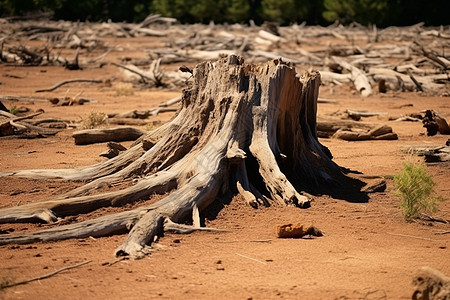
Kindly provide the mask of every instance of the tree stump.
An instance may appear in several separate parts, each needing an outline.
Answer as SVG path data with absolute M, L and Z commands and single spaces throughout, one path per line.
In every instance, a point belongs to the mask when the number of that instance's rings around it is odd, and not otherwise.
M 213 202 L 218 196 L 229 195 L 230 189 L 239 192 L 252 207 L 272 204 L 297 206 L 303 208 L 310 207 L 310 195 L 302 192 L 313 188 L 319 190 L 334 183 L 341 183 L 343 176 L 339 167 L 333 162 L 330 151 L 319 143 L 316 132 L 317 99 L 320 82 L 319 72 L 310 72 L 298 77 L 294 68 L 279 59 L 260 65 L 245 64 L 241 57 L 232 55 L 213 62 L 200 63 L 193 70 L 193 80 L 183 92 L 182 105 L 175 118 L 170 122 L 138 139 L 132 147 L 113 158 L 100 164 L 76 169 L 44 170 L 26 170 L 0 173 L 0 176 L 16 176 L 32 178 L 54 178 L 89 181 L 83 186 L 55 199 L 0 210 L 0 223 L 37 221 L 53 222 L 70 215 L 89 212 L 105 206 L 119 206 L 139 200 L 149 199 L 155 193 L 168 195 L 158 202 L 134 209 L 78 223 L 53 228 L 34 233 L 0 237 L 0 244 L 15 243 L 26 243 L 92 236 L 96 237 L 129 231 L 128 239 L 116 250 L 115 255 L 129 255 L 137 259 L 146 254 L 155 237 L 161 234 L 166 225 L 192 218 L 193 229 L 200 228 L 199 213 Z M 124 184 L 121 190 L 98 193 L 92 193 L 107 184 Z M 130 185 L 132 179 L 137 183 Z

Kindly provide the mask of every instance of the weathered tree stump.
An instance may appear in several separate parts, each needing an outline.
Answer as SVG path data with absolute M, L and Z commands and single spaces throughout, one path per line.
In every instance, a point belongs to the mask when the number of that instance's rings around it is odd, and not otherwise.
M 134 146 L 108 161 L 92 166 L 67 170 L 28 170 L 0 173 L 0 176 L 16 176 L 34 178 L 58 178 L 68 180 L 86 180 L 91 182 L 56 199 L 0 210 L 0 223 L 37 221 L 52 222 L 70 215 L 89 212 L 104 206 L 119 206 L 139 200 L 149 199 L 154 193 L 169 194 L 158 202 L 132 210 L 104 216 L 99 218 L 33 233 L 0 237 L 0 244 L 15 243 L 25 243 L 91 236 L 95 237 L 130 231 L 128 238 L 116 251 L 116 255 L 128 255 L 139 258 L 146 253 L 155 237 L 160 235 L 170 221 L 181 222 L 192 216 L 193 230 L 200 228 L 199 212 L 211 204 L 219 195 L 230 195 L 229 190 L 235 190 L 243 195 L 248 204 L 254 207 L 271 204 L 290 205 L 305 208 L 310 206 L 310 195 L 302 192 L 311 188 L 320 190 L 335 183 L 342 183 L 343 176 L 339 167 L 332 162 L 329 150 L 319 143 L 316 132 L 317 99 L 321 76 L 316 72 L 306 73 L 299 78 L 294 68 L 280 60 L 275 60 L 263 65 L 245 64 L 242 58 L 232 55 L 213 62 L 203 62 L 193 69 L 193 83 L 183 91 L 182 105 L 176 117 L 170 122 L 138 139 Z M 119 190 L 103 193 L 92 193 L 107 184 L 121 184 L 125 186 Z M 138 183 L 131 186 L 131 179 Z

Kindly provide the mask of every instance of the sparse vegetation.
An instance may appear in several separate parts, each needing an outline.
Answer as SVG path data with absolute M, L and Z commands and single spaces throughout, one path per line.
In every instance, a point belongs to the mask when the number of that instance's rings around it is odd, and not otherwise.
M 438 202 L 442 198 L 434 196 L 434 191 L 435 183 L 431 175 L 427 172 L 425 163 L 403 162 L 403 170 L 396 175 L 394 177 L 395 188 L 394 193 L 402 198 L 400 204 L 403 209 L 405 219 L 408 220 L 419 218 L 421 213 L 437 212 L 438 208 Z
M 15 106 L 14 106 L 10 108 L 9 112 L 14 115 L 16 115 L 18 112 L 18 108 Z
M 159 120 L 154 120 L 156 121 L 149 122 L 146 126 L 146 130 L 149 131 L 153 130 L 161 126 L 162 124 L 163 123 Z
M 108 124 L 108 117 L 105 113 L 101 112 L 96 112 L 92 111 L 87 117 L 83 119 L 81 125 L 81 129 L 93 129 L 98 127 L 105 126 Z
M 132 83 L 118 83 L 113 86 L 114 92 L 114 96 L 130 96 L 134 95 L 133 87 Z

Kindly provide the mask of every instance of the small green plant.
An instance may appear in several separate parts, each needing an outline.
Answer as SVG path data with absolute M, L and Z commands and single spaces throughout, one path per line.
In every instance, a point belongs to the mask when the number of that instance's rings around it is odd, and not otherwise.
M 81 129 L 93 129 L 98 127 L 105 126 L 108 124 L 108 117 L 105 113 L 101 112 L 96 112 L 92 111 L 87 117 L 82 120 Z
M 434 212 L 438 210 L 438 202 L 442 198 L 433 196 L 435 184 L 431 175 L 427 172 L 425 163 L 421 163 L 403 162 L 403 170 L 393 177 L 395 186 L 394 193 L 402 199 L 400 204 L 403 209 L 405 219 L 408 220 L 419 218 L 421 213 Z
M 14 107 L 11 107 L 9 112 L 14 115 L 16 115 L 19 111 L 19 110 L 16 106 L 12 106 Z

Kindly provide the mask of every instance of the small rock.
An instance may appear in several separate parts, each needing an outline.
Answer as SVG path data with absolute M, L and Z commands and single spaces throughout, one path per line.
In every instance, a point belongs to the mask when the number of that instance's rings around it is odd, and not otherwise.
M 278 238 L 300 238 L 306 235 L 315 236 L 323 236 L 323 233 L 317 228 L 313 226 L 306 226 L 300 223 L 293 224 L 291 222 L 290 224 L 282 225 L 278 225 L 276 229 Z

